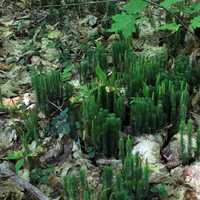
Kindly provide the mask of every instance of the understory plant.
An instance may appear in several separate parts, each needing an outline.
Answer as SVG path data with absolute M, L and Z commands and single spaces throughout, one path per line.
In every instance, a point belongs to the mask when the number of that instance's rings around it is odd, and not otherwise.
M 190 118 L 186 124 L 183 120 L 181 123 L 179 131 L 180 135 L 180 149 L 181 157 L 183 164 L 187 164 L 191 162 L 191 161 L 195 159 L 199 159 L 200 153 L 200 129 L 197 130 L 196 133 L 192 123 L 192 121 Z
M 28 152 L 29 152 L 29 148 L 28 146 L 31 142 L 35 140 L 37 142 L 38 142 L 39 136 L 39 130 L 38 113 L 36 109 L 29 112 L 22 111 L 24 112 L 21 115 L 21 121 L 17 121 L 14 125 L 14 127 L 19 138 L 23 149 Z
M 116 200 L 130 200 L 132 199 L 143 200 L 147 198 L 149 194 L 149 171 L 147 163 L 144 165 L 142 164 L 138 154 L 134 155 L 128 155 L 125 160 L 121 171 L 117 174 L 115 178 L 113 172 L 112 167 L 105 167 L 104 170 L 102 183 L 103 182 L 101 191 L 99 195 L 99 199 L 102 200 L 111 200 L 109 199 Z
M 146 97 L 137 97 L 133 99 L 131 107 L 131 120 L 132 130 L 134 133 L 134 135 L 138 135 L 142 133 L 154 133 L 157 129 L 161 128 L 164 124 L 164 118 L 163 107 L 161 103 L 158 103 L 158 105 L 155 105 L 153 100 L 150 98 Z
M 118 69 L 113 66 L 111 75 L 109 76 L 103 69 L 98 66 L 96 68 L 96 79 L 88 84 L 89 94 L 83 101 L 83 117 L 85 134 L 84 135 L 95 147 L 97 151 L 102 152 L 102 141 L 107 142 L 103 138 L 108 136 L 101 133 L 106 131 L 98 124 L 104 124 L 107 120 L 107 114 L 114 113 L 117 118 L 120 118 L 121 124 L 121 130 L 124 130 L 128 126 L 132 127 L 131 131 L 127 132 L 134 135 L 138 135 L 146 133 L 154 133 L 161 129 L 165 126 L 171 124 L 173 133 L 177 132 L 179 126 L 181 121 L 186 119 L 189 102 L 189 92 L 193 86 L 189 85 L 191 74 L 189 68 L 186 67 L 187 62 L 186 58 L 176 59 L 179 60 L 175 64 L 175 68 L 168 71 L 165 68 L 166 60 L 165 56 L 148 57 L 140 55 L 133 55 L 134 59 L 130 59 L 130 63 Z M 124 56 L 114 59 L 124 63 L 129 52 L 118 52 Z M 117 57 L 117 52 L 115 52 L 115 57 Z M 189 69 L 185 71 L 184 69 Z
M 50 165 L 46 166 L 45 168 L 41 167 L 34 168 L 31 172 L 31 182 L 34 184 L 47 184 L 48 182 L 48 178 L 54 170 L 54 167 Z
M 70 131 L 71 131 L 69 116 L 69 110 L 70 109 L 66 108 L 65 109 L 51 119 L 51 121 L 50 121 L 45 129 L 45 134 L 48 135 L 54 136 L 69 135 Z
M 91 122 L 92 123 L 91 130 L 91 137 L 92 143 L 95 148 L 98 152 L 102 152 L 105 156 L 109 157 L 113 156 L 117 156 L 118 152 L 118 147 L 119 137 L 121 126 L 121 122 L 120 118 L 117 118 L 115 114 L 111 113 L 108 112 L 108 110 L 102 109 L 100 109 L 95 117 Z
M 61 110 L 62 107 L 65 99 L 69 98 L 72 92 L 72 89 L 68 83 L 62 81 L 61 74 L 62 73 L 58 70 L 53 70 L 45 73 L 39 72 L 35 72 L 37 71 L 32 72 L 32 82 L 33 88 L 35 91 L 37 99 L 37 105 L 40 110 L 46 115 L 48 116 L 54 112 L 60 110 Z
M 161 2 L 148 1 L 142 0 L 130 0 L 124 5 L 121 12 L 113 16 L 113 20 L 112 27 L 108 30 L 111 32 L 121 32 L 125 38 L 129 38 L 133 33 L 137 32 L 137 25 L 140 21 L 145 19 L 143 12 L 148 8 L 146 7 L 150 6 L 162 9 L 166 14 L 168 18 L 168 22 L 157 27 L 158 30 L 165 30 L 173 32 L 177 32 L 183 29 L 194 34 L 192 31 L 200 27 L 200 18 L 199 14 L 200 6 L 199 2 L 194 1 L 180 0 L 165 0 Z
M 1 89 L 0 87 L 0 106 L 4 105 L 3 104 L 3 99 Z
M 21 145 L 21 150 L 15 151 L 10 152 L 5 158 L 7 160 L 14 161 L 15 163 L 15 169 L 16 173 L 18 173 L 20 169 L 24 167 L 25 166 L 31 168 L 32 154 L 32 153 L 29 147 L 29 144 L 34 141 L 37 143 L 39 139 L 39 130 L 38 115 L 37 110 L 33 110 L 33 111 L 26 113 L 24 110 L 24 113 L 22 115 L 22 123 L 21 121 L 17 121 L 14 126 L 15 129 L 20 141 Z
M 96 199 L 103 200 L 129 200 L 133 199 L 142 200 L 148 199 L 147 198 L 150 193 L 149 176 L 149 171 L 148 164 L 142 164 L 138 154 L 134 155 L 128 154 L 123 163 L 122 169 L 116 174 L 114 172 L 112 166 L 108 166 L 104 167 L 102 176 L 100 184 L 101 187 L 99 188 L 98 192 L 89 186 L 85 174 L 82 170 L 78 178 L 74 175 L 64 177 L 64 189 L 66 198 L 70 200 L 77 200 L 81 199 L 86 200 Z
M 92 49 L 86 50 L 86 55 L 87 55 L 85 59 L 81 62 L 80 71 L 80 78 L 84 83 L 93 78 L 94 78 L 96 69 L 97 65 L 98 66 L 102 69 L 106 69 L 106 66 L 108 66 L 106 52 L 105 48 L 99 44 L 100 45 L 97 45 L 96 49 Z
M 80 172 L 79 177 L 78 177 L 74 175 L 68 175 L 64 177 L 64 191 L 66 199 L 71 200 L 81 200 L 79 199 L 87 200 L 91 200 L 90 195 L 91 190 L 87 181 L 86 172 L 85 170 L 81 169 Z
M 129 134 L 128 138 L 122 137 L 120 137 L 119 144 L 119 157 L 122 161 L 124 163 L 125 158 L 131 154 L 133 147 L 133 140 L 131 136 Z
M 175 130 L 179 127 L 181 120 L 185 120 L 187 112 L 189 99 L 189 93 L 188 84 L 184 81 L 180 81 L 178 80 L 172 81 L 166 78 L 162 80 L 161 81 L 160 76 L 157 77 L 156 90 L 156 95 L 157 101 L 161 101 L 162 102 L 163 110 L 166 116 L 166 120 L 167 122 L 172 124 Z
M 32 153 L 27 151 L 24 149 L 23 150 L 13 151 L 8 153 L 7 156 L 4 157 L 3 160 L 11 161 L 15 163 L 15 171 L 18 175 L 18 173 L 26 164 L 26 168 L 30 163 L 29 164 L 29 159 L 31 159 L 32 155 Z

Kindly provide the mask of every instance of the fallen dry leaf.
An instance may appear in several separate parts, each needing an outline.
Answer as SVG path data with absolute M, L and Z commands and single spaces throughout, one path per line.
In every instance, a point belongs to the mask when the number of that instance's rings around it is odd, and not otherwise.
M 3 105 L 7 107 L 14 107 L 21 102 L 22 98 L 21 100 L 21 97 L 15 97 L 13 98 L 3 98 Z
M 12 66 L 8 64 L 0 63 L 0 70 L 5 70 L 3 71 L 7 70 L 7 71 L 11 69 Z

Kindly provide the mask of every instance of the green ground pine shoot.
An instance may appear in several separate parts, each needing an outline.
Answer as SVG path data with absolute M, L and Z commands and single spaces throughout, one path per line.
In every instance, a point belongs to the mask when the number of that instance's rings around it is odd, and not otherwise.
M 181 123 L 179 131 L 180 135 L 180 149 L 181 157 L 183 164 L 187 164 L 189 162 L 194 159 L 199 159 L 200 151 L 200 129 L 197 130 L 196 136 L 195 138 L 194 136 L 194 131 L 195 131 L 193 126 L 192 121 L 190 118 L 187 124 L 183 121 Z M 187 135 L 187 139 L 185 140 L 186 137 L 184 137 L 185 133 Z M 195 139 L 196 141 L 194 144 L 194 137 Z
M 116 114 L 112 114 L 107 111 L 109 110 L 101 109 L 100 109 L 96 116 L 92 121 L 92 129 L 91 134 L 92 142 L 94 146 L 98 151 L 99 152 L 101 152 L 108 157 L 115 156 L 117 156 L 118 151 L 119 133 L 119 132 L 121 128 L 121 120 L 114 115 Z
M 59 71 L 55 70 L 45 73 L 32 72 L 32 84 L 36 94 L 37 99 L 37 103 L 38 107 L 44 114 L 48 116 L 54 111 L 58 110 L 58 107 L 61 107 L 63 103 L 64 99 L 64 85 L 61 79 L 61 75 Z
M 125 158 L 131 154 L 133 147 L 133 140 L 131 136 L 128 136 L 128 138 L 121 137 L 119 141 L 119 157 L 122 161 L 124 163 Z
M 153 133 L 158 129 L 162 127 L 164 121 L 164 117 L 162 104 L 155 105 L 153 100 L 150 98 L 141 97 L 137 97 L 133 99 L 131 107 L 131 123 L 132 129 L 135 135 L 137 135 L 143 133 Z

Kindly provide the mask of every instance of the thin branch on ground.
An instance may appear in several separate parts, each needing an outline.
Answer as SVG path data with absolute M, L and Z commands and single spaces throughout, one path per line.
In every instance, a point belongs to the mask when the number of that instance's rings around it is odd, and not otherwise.
M 195 33 L 188 28 L 187 24 L 184 23 L 182 19 L 175 14 L 171 12 L 171 11 L 157 3 L 149 0 L 142 0 L 145 2 L 152 5 L 152 6 L 163 9 L 163 10 L 169 14 L 177 20 L 183 27 L 183 28 L 193 35 L 195 38 L 196 39 L 199 41 L 200 40 L 196 37 Z

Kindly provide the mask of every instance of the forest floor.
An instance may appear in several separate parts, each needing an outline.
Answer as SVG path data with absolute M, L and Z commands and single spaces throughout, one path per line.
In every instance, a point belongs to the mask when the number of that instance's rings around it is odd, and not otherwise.
M 105 45 L 108 50 L 112 42 L 118 38 L 118 34 L 111 34 L 106 31 L 111 23 L 112 14 L 107 13 L 101 6 L 92 5 L 72 6 L 60 8 L 33 7 L 29 9 L 24 0 L 11 3 L 4 1 L 0 5 L 0 86 L 2 105 L 0 109 L 0 199 L 10 199 L 15 200 L 30 199 L 29 194 L 33 195 L 33 199 L 50 199 L 59 200 L 64 199 L 63 178 L 67 175 L 78 175 L 81 168 L 86 170 L 88 181 L 96 190 L 99 186 L 103 167 L 109 164 L 117 171 L 121 168 L 121 161 L 117 159 L 108 159 L 104 157 L 94 158 L 93 153 L 82 148 L 82 141 L 77 137 L 71 137 L 67 134 L 58 134 L 56 129 L 44 134 L 44 129 L 52 118 L 46 118 L 43 113 L 39 113 L 39 142 L 33 139 L 28 145 L 31 154 L 27 155 L 22 147 L 22 130 L 18 128 L 18 124 L 22 123 L 27 113 L 35 107 L 36 99 L 31 82 L 31 71 L 34 69 L 46 71 L 54 69 L 60 70 L 77 91 L 81 88 L 77 70 L 85 58 L 88 49 L 95 49 L 100 43 Z M 200 162 L 196 161 L 184 166 L 181 162 L 180 147 L 180 137 L 178 133 L 170 137 L 170 125 L 161 130 L 158 134 L 147 134 L 135 137 L 133 151 L 139 153 L 143 160 L 147 159 L 151 169 L 150 184 L 158 188 L 158 194 L 151 199 L 184 200 L 200 199 Z M 156 35 L 150 25 L 146 24 L 140 30 L 139 37 L 133 38 L 134 50 L 150 55 L 165 54 L 169 57 L 169 50 L 167 46 L 159 44 L 159 38 L 164 36 L 160 34 Z M 200 126 L 200 88 L 196 88 L 191 93 L 190 115 L 195 126 Z M 77 106 L 81 95 L 85 95 L 83 89 L 83 93 L 71 97 L 70 102 L 77 101 Z M 113 59 L 108 55 L 108 64 Z M 184 47 L 188 46 L 186 42 Z

